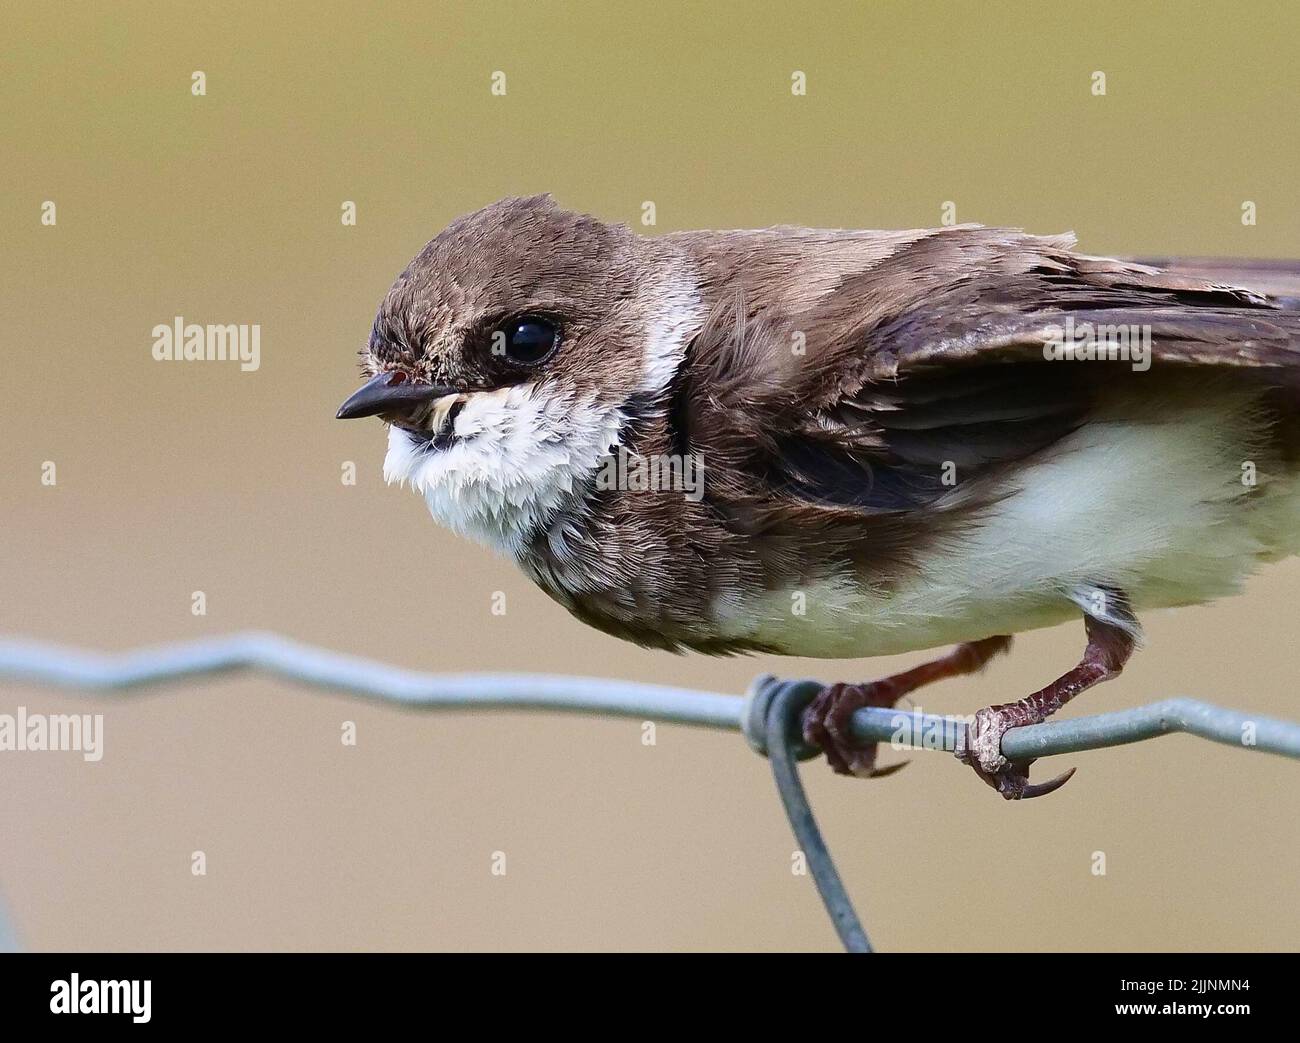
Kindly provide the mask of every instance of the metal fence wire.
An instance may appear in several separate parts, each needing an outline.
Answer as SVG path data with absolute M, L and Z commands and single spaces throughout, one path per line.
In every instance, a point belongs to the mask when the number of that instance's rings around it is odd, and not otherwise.
M 239 669 L 250 669 L 320 688 L 419 709 L 531 709 L 603 714 L 740 731 L 754 750 L 770 758 L 780 798 L 827 910 L 847 952 L 872 951 L 818 827 L 799 777 L 796 761 L 818 755 L 799 735 L 799 714 L 820 688 L 820 682 L 758 677 L 744 696 L 596 678 L 532 674 L 480 674 L 442 675 L 410 671 L 296 642 L 272 633 L 250 632 L 212 639 L 201 639 L 107 655 L 30 639 L 0 639 L 0 678 L 82 691 L 127 693 L 168 682 Z M 1243 749 L 1300 759 L 1300 723 L 1245 713 L 1186 698 L 1171 698 L 1128 710 L 1015 728 L 1003 735 L 1002 752 L 1009 760 L 1027 760 L 1131 743 L 1180 732 Z M 900 735 L 925 738 L 925 747 L 954 752 L 965 720 L 897 709 L 863 708 L 853 715 L 851 733 L 862 742 L 897 742 Z M 0 922 L 0 942 L 7 938 Z

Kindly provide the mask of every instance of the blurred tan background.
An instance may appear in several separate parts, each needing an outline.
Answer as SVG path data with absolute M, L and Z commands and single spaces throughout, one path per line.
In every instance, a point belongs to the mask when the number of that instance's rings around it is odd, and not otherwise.
M 1094 253 L 1300 256 L 1300 66 L 1294 5 L 1146 6 L 681 5 L 419 4 L 369 12 L 360 5 L 65 5 L 22 1 L 6 10 L 0 256 L 3 407 L 0 411 L 0 631 L 110 650 L 256 627 L 417 669 L 577 672 L 740 692 L 759 670 L 846 679 L 877 676 L 923 657 L 844 663 L 708 659 L 642 651 L 581 627 L 492 555 L 437 530 L 414 495 L 382 485 L 382 425 L 334 422 L 380 296 L 411 255 L 451 218 L 507 194 L 552 190 L 563 204 L 634 224 L 652 199 L 661 231 L 790 223 L 863 227 L 933 226 L 950 199 L 960 219 L 1077 233 Z M 832 949 L 836 941 L 809 879 L 790 874 L 792 842 L 764 763 L 735 735 L 661 726 L 656 747 L 641 746 L 639 722 L 562 717 L 409 714 L 246 675 L 106 700 L 0 683 L 0 712 L 105 712 L 105 756 L 97 765 L 70 753 L 0 753 L 0 888 L 30 949 Z M 904 774 L 871 784 L 838 779 L 817 763 L 804 771 L 819 817 L 872 938 L 882 949 L 1292 949 L 1299 930 L 1296 764 L 1176 737 L 1040 765 L 1081 769 L 1059 796 L 1007 806 L 951 759 L 919 753 Z M 1086 696 L 1074 713 L 1102 712 L 1180 693 L 1294 717 L 1300 565 L 1291 561 L 1260 575 L 1243 598 L 1147 619 L 1149 644 L 1121 679 Z M 1081 626 L 1029 634 L 983 677 L 923 692 L 926 709 L 961 712 L 1032 691 L 1076 662 Z M 150 329 L 179 315 L 198 323 L 261 323 L 262 367 L 153 361 Z M 340 744 L 342 721 L 357 721 L 358 746 Z M 792 71 L 807 73 L 807 97 L 790 95 Z M 190 875 L 193 850 L 206 852 L 208 876 Z M 57 203 L 57 226 L 41 226 L 42 201 Z M 57 487 L 40 484 L 42 462 L 57 463 Z M 494 70 L 507 73 L 507 96 L 489 93 Z M 1242 227 L 1244 200 L 1258 204 L 1258 225 Z M 192 71 L 206 72 L 207 96 L 191 95 Z M 495 850 L 507 852 L 507 876 L 489 873 Z M 1106 852 L 1108 875 L 1091 875 L 1092 852 Z M 341 484 L 343 461 L 357 462 L 357 486 Z M 207 616 L 190 614 L 194 590 L 206 592 Z M 357 202 L 357 226 L 340 223 L 345 200 Z M 507 592 L 506 616 L 489 612 L 495 590 Z M 1096 70 L 1107 73 L 1107 96 L 1090 92 Z

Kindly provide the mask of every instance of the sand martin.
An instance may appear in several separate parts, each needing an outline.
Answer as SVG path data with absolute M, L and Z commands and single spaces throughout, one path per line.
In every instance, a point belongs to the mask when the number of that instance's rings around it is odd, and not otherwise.
M 841 774 L 886 774 L 848 734 L 848 717 L 862 705 L 887 706 L 924 683 L 978 670 L 1019 632 L 1083 617 L 1087 645 L 1079 663 L 1037 693 L 978 712 L 958 754 L 1007 799 L 1042 795 L 1069 777 L 1031 785 L 1027 763 L 1009 763 L 999 748 L 1005 730 L 1044 719 L 1081 691 L 1120 672 L 1139 638 L 1139 612 L 1202 603 L 1233 592 L 1260 564 L 1300 551 L 1300 312 L 1294 267 L 1261 264 L 1251 279 L 1227 280 L 1194 265 L 1155 266 L 1079 253 L 1072 238 L 968 225 L 902 232 L 791 228 L 642 235 L 537 197 L 504 200 L 453 222 L 420 252 L 385 296 L 361 359 L 369 381 L 340 408 L 339 417 L 379 416 L 389 423 L 386 479 L 412 485 L 441 524 L 501 551 L 578 619 L 618 637 L 665 650 L 858 658 L 957 644 L 948 656 L 885 680 L 827 686 L 805 713 L 803 730 Z M 694 497 L 673 486 L 671 466 L 634 474 L 627 461 L 691 461 L 701 479 Z

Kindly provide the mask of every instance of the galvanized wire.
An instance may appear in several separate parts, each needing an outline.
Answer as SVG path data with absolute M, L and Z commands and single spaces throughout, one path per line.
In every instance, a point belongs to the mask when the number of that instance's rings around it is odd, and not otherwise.
M 254 669 L 308 685 L 421 709 L 515 709 L 558 710 L 614 715 L 744 731 L 757 750 L 766 746 L 762 730 L 746 720 L 748 701 L 741 696 L 625 681 L 537 674 L 487 674 L 443 675 L 398 669 L 376 661 L 336 653 L 267 633 L 253 632 L 146 648 L 118 654 L 100 654 L 51 643 L 21 639 L 0 639 L 0 677 L 76 689 L 128 691 L 160 683 L 243 668 Z M 1246 749 L 1300 759 L 1300 723 L 1230 710 L 1188 698 L 1172 698 L 1141 707 L 1094 716 L 1057 720 L 1010 730 L 1003 738 L 1002 751 L 1011 760 L 1023 760 L 1125 744 L 1179 731 Z M 867 707 L 854 714 L 852 732 L 860 740 L 953 751 L 965 719 Z
M 825 908 L 846 951 L 850 953 L 869 953 L 873 951 L 822 836 L 799 776 L 795 748 L 800 744 L 799 725 L 803 710 L 817 693 L 818 685 L 805 682 L 782 682 L 775 679 L 764 679 L 772 688 L 767 699 L 766 739 L 770 761 L 778 792 L 800 849 L 803 853 Z
M 656 685 L 593 678 L 532 674 L 432 674 L 408 670 L 299 643 L 271 633 L 250 632 L 215 638 L 201 639 L 107 655 L 35 640 L 0 638 L 0 677 L 75 689 L 128 691 L 171 681 L 243 668 L 253 669 L 312 686 L 421 709 L 515 709 L 560 710 L 660 720 L 727 729 L 737 728 L 743 697 Z
M 0 639 L 0 678 L 80 690 L 129 692 L 170 681 L 248 668 L 332 691 L 341 691 L 414 709 L 513 709 L 562 710 L 640 718 L 742 731 L 753 748 L 769 756 L 783 805 L 834 926 L 848 952 L 872 951 L 824 842 L 800 781 L 795 761 L 818 753 L 799 738 L 798 713 L 820 686 L 815 682 L 757 678 L 746 697 L 622 681 L 528 674 L 439 675 L 407 670 L 302 644 L 273 634 L 253 632 L 105 655 L 34 640 Z M 1185 698 L 1172 698 L 1129 710 L 1022 727 L 1006 732 L 1000 749 L 1008 759 L 1020 761 L 1135 742 L 1178 731 L 1245 749 L 1300 759 L 1300 723 L 1244 713 Z M 955 752 L 968 718 L 867 707 L 854 713 L 851 733 L 861 741 Z M 17 943 L 0 922 L 0 949 Z

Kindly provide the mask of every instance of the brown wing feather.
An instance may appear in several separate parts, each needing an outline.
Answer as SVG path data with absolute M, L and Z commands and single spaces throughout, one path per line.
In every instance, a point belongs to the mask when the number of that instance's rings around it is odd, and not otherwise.
M 982 487 L 970 478 L 990 474 L 1043 449 L 1076 428 L 1108 384 L 1131 374 L 1129 363 L 1047 364 L 1043 348 L 1067 322 L 1150 328 L 1153 365 L 1214 367 L 1290 388 L 1300 387 L 1300 311 L 1258 289 L 1221 282 L 1217 269 L 1188 265 L 1171 269 L 1075 253 L 1068 237 L 1035 237 L 1008 230 L 968 227 L 941 230 L 901 243 L 891 256 L 866 270 L 847 275 L 811 307 L 801 306 L 797 325 L 776 310 L 746 309 L 742 300 L 725 301 L 696 342 L 691 414 L 731 473 L 758 477 L 770 490 L 833 510 L 890 514 L 959 503 Z M 963 472 L 959 493 L 944 483 L 942 468 L 951 463 Z M 804 355 L 789 351 L 792 331 L 804 337 Z M 1275 261 L 1268 285 L 1282 284 Z
M 1241 287 L 1274 298 L 1280 306 L 1300 311 L 1300 261 L 1283 259 L 1186 258 L 1166 257 L 1160 258 L 1134 259 L 1135 263 L 1219 284 Z
M 1300 377 L 1300 312 L 1291 303 L 1247 287 L 1227 284 L 1192 266 L 1168 271 L 1137 263 L 1076 254 L 1052 240 L 1006 233 L 994 249 L 996 263 L 975 271 L 960 269 L 961 247 L 942 244 L 942 233 L 913 245 L 912 250 L 926 255 L 920 272 L 920 259 L 909 265 L 906 250 L 870 276 L 886 280 L 932 279 L 930 272 L 946 269 L 950 279 L 938 281 L 925 305 L 905 310 L 859 331 L 867 348 L 863 378 L 867 381 L 893 378 L 925 366 L 1042 358 L 1043 345 L 1067 322 L 1150 329 L 1153 362 L 1206 366 L 1234 366 L 1286 371 Z

